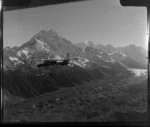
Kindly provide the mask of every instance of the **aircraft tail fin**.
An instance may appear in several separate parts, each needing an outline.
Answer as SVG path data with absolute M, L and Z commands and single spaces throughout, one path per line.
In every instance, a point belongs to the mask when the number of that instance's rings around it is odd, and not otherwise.
M 68 52 L 66 55 L 66 59 L 69 59 L 70 58 L 70 54 Z

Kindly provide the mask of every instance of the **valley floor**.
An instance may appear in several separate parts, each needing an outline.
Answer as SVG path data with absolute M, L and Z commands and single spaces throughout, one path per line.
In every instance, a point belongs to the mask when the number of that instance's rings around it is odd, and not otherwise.
M 62 88 L 56 91 L 49 93 L 43 95 L 38 97 L 29 99 L 17 104 L 13 104 L 4 111 L 4 120 L 7 124 L 7 122 L 94 122 L 106 122 L 111 121 L 109 122 L 116 121 L 147 121 L 147 79 L 140 78 L 136 78 L 125 80 L 127 81 L 121 81 L 117 83 L 106 81 L 87 82 L 82 85 L 69 88 Z

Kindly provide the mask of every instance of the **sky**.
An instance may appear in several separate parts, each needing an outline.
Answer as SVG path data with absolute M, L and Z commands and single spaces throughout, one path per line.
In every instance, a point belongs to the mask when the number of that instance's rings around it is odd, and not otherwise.
M 146 33 L 147 27 L 147 16 L 146 7 L 124 7 L 120 5 L 119 0 L 91 0 L 79 2 L 69 3 L 39 7 L 27 9 L 8 11 L 4 12 L 4 47 L 9 46 L 19 46 L 29 40 L 33 35 L 37 33 L 41 30 L 48 30 L 52 29 L 56 31 L 60 35 L 71 41 L 73 43 L 77 43 L 87 41 L 91 41 L 98 44 L 110 44 L 116 47 L 119 46 L 125 46 L 131 44 L 135 44 L 135 45 L 143 47 L 147 49 L 147 43 L 146 39 L 147 31 Z

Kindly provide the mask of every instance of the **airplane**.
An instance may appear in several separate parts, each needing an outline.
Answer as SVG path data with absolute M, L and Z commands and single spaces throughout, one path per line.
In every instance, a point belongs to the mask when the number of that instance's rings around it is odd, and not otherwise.
M 58 59 L 45 59 L 44 62 L 37 65 L 38 68 L 45 68 L 47 71 L 47 67 L 58 66 L 65 66 L 71 64 L 71 62 L 70 64 L 71 60 L 78 60 L 79 58 L 80 57 L 70 58 L 70 56 L 68 52 L 66 55 L 66 58 Z M 40 75 L 44 75 L 47 73 L 43 73 L 41 74 L 37 74 Z M 49 74 L 52 75 L 52 73 Z
M 75 60 L 80 59 L 78 57 L 70 59 L 69 57 L 71 56 L 67 53 L 66 58 L 61 59 L 57 59 L 45 60 L 44 61 L 42 64 L 38 64 L 37 67 L 46 67 L 50 66 L 59 65 L 64 66 L 69 64 L 71 60 Z

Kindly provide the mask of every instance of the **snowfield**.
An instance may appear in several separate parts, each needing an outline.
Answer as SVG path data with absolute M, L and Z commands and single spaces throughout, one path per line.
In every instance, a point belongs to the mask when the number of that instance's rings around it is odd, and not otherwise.
M 17 54 L 20 58 L 21 57 L 23 53 L 27 58 L 29 58 L 29 54 L 28 56 L 29 52 L 28 48 L 25 48 L 17 52 Z
M 71 63 L 81 67 L 84 68 L 88 65 L 89 61 L 88 59 L 83 59 L 79 57 L 78 58 L 80 59 L 76 60 L 72 60 Z
M 13 62 L 15 62 L 14 65 L 18 64 L 22 63 L 20 64 L 25 64 L 17 58 L 15 57 L 9 57 L 9 59 Z
M 36 45 L 39 50 L 43 50 L 49 52 L 49 49 L 47 45 L 45 44 L 47 43 L 43 43 L 45 42 L 37 39 L 35 39 L 37 43 L 37 45 Z
M 137 77 L 140 76 L 148 74 L 147 73 L 147 69 L 139 69 L 129 68 L 128 70 L 134 73 L 136 77 L 137 75 Z
M 8 58 L 12 61 L 19 61 L 18 58 L 14 57 L 10 57 Z

